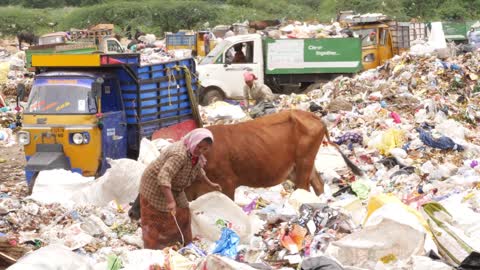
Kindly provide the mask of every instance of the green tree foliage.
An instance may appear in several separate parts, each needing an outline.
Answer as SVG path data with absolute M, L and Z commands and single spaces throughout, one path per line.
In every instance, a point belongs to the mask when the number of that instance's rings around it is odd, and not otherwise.
M 386 14 L 402 21 L 417 18 L 422 21 L 445 20 L 480 20 L 480 0 L 324 0 L 299 0 L 295 1 L 283 0 L 140 0 L 133 1 L 121 0 L 0 0 L 0 6 L 11 6 L 9 7 L 0 7 L 0 33 L 10 35 L 25 29 L 29 29 L 41 34 L 50 31 L 67 30 L 71 28 L 84 28 L 99 23 L 113 23 L 120 34 L 125 33 L 125 29 L 130 26 L 133 31 L 137 29 L 159 35 L 166 31 L 176 32 L 180 29 L 198 29 L 207 27 L 207 22 L 210 28 L 218 24 L 227 24 L 238 22 L 267 19 L 315 20 L 322 22 L 329 22 L 336 17 L 336 13 L 342 10 L 353 10 L 360 13 L 371 13 L 378 12 Z

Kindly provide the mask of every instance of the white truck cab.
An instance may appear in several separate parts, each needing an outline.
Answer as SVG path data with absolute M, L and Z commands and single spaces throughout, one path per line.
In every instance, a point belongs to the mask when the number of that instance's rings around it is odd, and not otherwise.
M 238 99 L 243 98 L 243 92 L 244 82 L 243 75 L 246 71 L 250 71 L 255 74 L 261 84 L 264 82 L 264 61 L 261 35 L 255 34 L 249 34 L 230 37 L 220 42 L 199 64 L 197 68 L 201 85 L 203 89 L 200 102 L 203 104 L 207 104 L 215 100 L 221 100 L 225 98 Z

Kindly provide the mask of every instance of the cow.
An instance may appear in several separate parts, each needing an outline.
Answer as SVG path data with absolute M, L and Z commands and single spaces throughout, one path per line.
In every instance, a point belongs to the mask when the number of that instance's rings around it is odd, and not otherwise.
M 23 49 L 22 48 L 21 43 L 22 45 L 22 42 L 28 43 L 30 45 L 37 45 L 39 40 L 38 36 L 31 32 L 23 31 L 17 34 L 17 35 L 19 50 Z
M 323 193 L 323 182 L 314 167 L 315 158 L 324 139 L 338 150 L 349 168 L 357 175 L 362 175 L 361 170 L 348 159 L 336 144 L 332 143 L 325 125 L 318 116 L 312 113 L 298 110 L 292 110 L 269 115 L 247 122 L 231 125 L 222 125 L 206 127 L 213 133 L 215 142 L 210 150 L 206 155 L 207 163 L 204 169 L 209 179 L 221 185 L 223 193 L 233 200 L 236 187 L 240 186 L 261 187 L 270 187 L 281 183 L 288 178 L 294 181 L 296 187 L 308 190 L 311 184 L 317 196 Z M 195 182 L 186 190 L 187 196 L 190 201 L 212 190 L 201 183 Z M 130 218 L 139 219 L 139 204 L 137 199 L 129 212 Z
M 282 24 L 282 20 L 277 19 L 275 20 L 267 20 L 255 21 L 249 22 L 249 28 L 257 30 L 263 30 L 267 28 L 267 27 L 278 26 Z

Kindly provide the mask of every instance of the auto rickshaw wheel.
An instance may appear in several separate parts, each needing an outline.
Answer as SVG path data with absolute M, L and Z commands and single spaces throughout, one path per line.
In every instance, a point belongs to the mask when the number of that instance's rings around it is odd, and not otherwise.
M 31 195 L 33 191 L 33 188 L 34 186 L 39 173 L 40 172 L 35 172 L 32 177 L 29 183 L 28 184 L 28 195 Z

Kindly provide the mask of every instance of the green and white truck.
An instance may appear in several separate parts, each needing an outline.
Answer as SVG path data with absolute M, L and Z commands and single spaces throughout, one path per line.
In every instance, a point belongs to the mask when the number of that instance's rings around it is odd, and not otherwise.
M 361 40 L 357 38 L 290 39 L 278 39 L 266 38 L 256 34 L 235 36 L 225 39 L 214 48 L 200 63 L 197 68 L 202 89 L 200 93 L 200 100 L 201 104 L 207 104 L 214 100 L 231 99 L 239 99 L 243 97 L 243 73 L 247 71 L 253 72 L 261 83 L 268 85 L 274 93 L 283 93 L 287 94 L 296 91 L 315 89 L 318 83 L 330 80 L 340 75 L 350 76 L 362 70 L 362 53 Z M 244 56 L 235 58 L 236 53 L 243 53 Z M 243 59 L 239 63 L 234 60 Z

